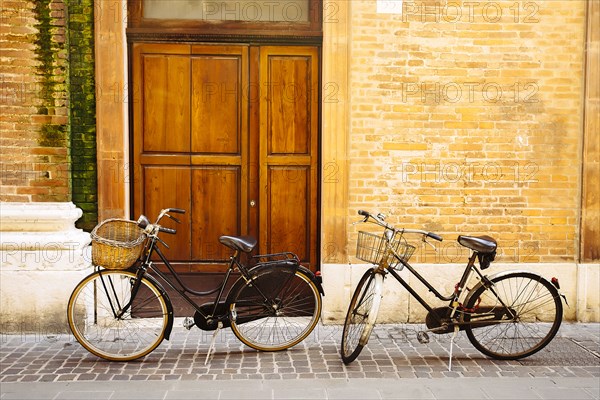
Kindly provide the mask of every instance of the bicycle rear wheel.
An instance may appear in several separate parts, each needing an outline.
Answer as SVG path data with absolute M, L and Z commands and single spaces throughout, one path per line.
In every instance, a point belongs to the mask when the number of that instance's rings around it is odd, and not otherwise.
M 240 341 L 252 348 L 263 351 L 280 351 L 294 346 L 306 338 L 312 331 L 316 325 L 320 316 L 322 304 L 320 294 L 316 286 L 306 274 L 294 267 L 275 266 L 261 269 L 255 271 L 252 279 L 245 282 L 236 292 L 232 293 L 229 308 L 230 312 L 231 328 Z
M 375 324 L 381 299 L 383 276 L 376 273 L 372 268 L 365 272 L 353 294 L 345 320 L 342 334 L 341 351 L 341 356 L 344 363 L 348 364 L 355 360 L 367 343 L 372 330 Z
M 169 317 L 167 304 L 160 290 L 148 279 L 144 278 L 131 306 L 122 316 L 118 316 L 123 307 L 129 303 L 133 286 L 137 279 L 136 274 L 127 271 L 101 270 L 86 277 L 76 286 L 68 302 L 67 315 L 70 328 L 74 336 L 85 349 L 99 357 L 113 361 L 129 361 L 146 355 L 156 348 L 163 340 Z
M 473 323 L 466 327 L 466 333 L 471 343 L 482 353 L 496 359 L 513 360 L 529 356 L 544 348 L 553 338 L 559 329 L 562 320 L 563 310 L 561 299 L 557 289 L 550 282 L 536 274 L 525 272 L 513 272 L 492 279 L 493 285 L 489 287 L 483 285 L 475 289 L 468 299 L 465 307 L 473 311 L 465 315 L 465 321 Z

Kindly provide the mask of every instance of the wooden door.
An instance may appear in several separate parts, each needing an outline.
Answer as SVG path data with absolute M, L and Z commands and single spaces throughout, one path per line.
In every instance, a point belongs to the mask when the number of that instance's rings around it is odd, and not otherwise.
M 317 249 L 318 97 L 318 53 L 315 48 L 255 47 L 236 45 L 134 44 L 133 49 L 133 158 L 134 162 L 133 207 L 134 215 L 144 214 L 152 218 L 164 207 L 178 207 L 188 210 L 175 237 L 163 235 L 170 247 L 166 252 L 169 259 L 178 262 L 179 271 L 209 271 L 224 263 L 231 252 L 218 242 L 218 236 L 251 234 L 260 238 L 258 252 L 294 251 L 310 266 L 316 266 Z
M 316 268 L 317 256 L 318 188 L 318 155 L 319 75 L 318 50 L 314 47 L 263 46 L 260 50 L 260 86 L 264 92 L 260 99 L 260 201 L 262 205 L 260 212 L 260 245 L 266 252 L 293 251 L 304 262 Z

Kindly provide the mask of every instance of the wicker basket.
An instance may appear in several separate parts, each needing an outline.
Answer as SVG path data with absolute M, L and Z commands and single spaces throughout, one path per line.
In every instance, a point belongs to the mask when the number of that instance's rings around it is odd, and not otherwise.
M 112 269 L 123 270 L 129 268 L 139 257 L 144 246 L 146 236 L 143 230 L 133 221 L 118 219 L 108 219 L 96 226 L 91 233 L 92 243 L 92 261 L 94 265 L 103 267 L 107 269 Z
M 386 241 L 384 235 L 378 235 L 363 231 L 359 231 L 357 246 L 356 257 L 362 260 L 370 263 L 379 265 L 385 258 L 385 264 L 401 269 L 403 266 L 386 247 Z M 394 249 L 397 254 L 403 261 L 407 261 L 415 251 L 415 247 L 407 243 L 400 237 L 392 239 L 390 247 Z

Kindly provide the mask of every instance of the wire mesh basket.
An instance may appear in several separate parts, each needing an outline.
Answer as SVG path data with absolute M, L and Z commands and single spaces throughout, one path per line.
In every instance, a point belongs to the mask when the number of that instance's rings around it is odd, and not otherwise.
M 108 219 L 96 226 L 91 233 L 92 243 L 92 261 L 94 265 L 101 266 L 107 269 L 112 269 L 123 270 L 129 268 L 139 257 L 143 249 L 146 236 L 143 230 L 137 226 L 136 222 L 122 219 Z
M 393 253 L 387 247 L 384 235 L 377 235 L 369 232 L 359 231 L 357 243 L 356 257 L 362 260 L 370 263 L 380 265 L 384 260 L 386 265 L 401 269 L 404 266 L 395 258 Z M 409 244 L 400 236 L 395 238 L 390 242 L 390 246 L 403 261 L 408 261 L 414 252 L 416 248 Z

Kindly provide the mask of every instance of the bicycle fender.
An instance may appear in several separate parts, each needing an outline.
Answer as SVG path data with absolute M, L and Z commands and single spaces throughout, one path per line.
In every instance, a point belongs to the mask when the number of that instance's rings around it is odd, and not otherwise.
M 292 264 L 286 261 L 282 261 L 282 265 L 266 264 L 258 264 L 252 268 L 248 271 L 249 275 L 253 276 L 257 275 L 264 270 L 270 270 L 275 268 L 282 269 L 288 268 L 289 269 L 293 269 L 294 274 L 299 266 L 297 263 Z M 226 301 L 228 305 L 233 301 L 233 297 L 237 292 L 246 282 L 244 276 L 240 276 L 235 282 L 232 286 L 228 293 Z
M 316 275 L 307 268 L 295 262 L 286 261 L 282 261 L 281 265 L 265 264 L 259 264 L 255 266 L 248 271 L 250 275 L 255 275 L 259 273 L 263 270 L 270 270 L 274 268 L 282 269 L 287 268 L 293 270 L 294 273 L 299 270 L 310 279 L 317 288 L 318 292 L 324 297 L 324 291 L 322 285 L 322 279 L 320 275 Z M 229 291 L 226 301 L 228 305 L 233 301 L 233 297 L 237 292 L 246 282 L 243 276 L 240 276 L 235 282 Z
M 172 304 L 170 298 L 168 294 L 161 284 L 152 276 L 148 274 L 144 274 L 144 278 L 151 282 L 159 291 L 161 295 L 164 299 L 166 304 L 168 316 L 167 317 L 167 324 L 164 335 L 164 339 L 169 340 L 173 325 L 174 321 L 174 313 Z
M 318 271 L 317 275 L 307 268 L 301 265 L 300 265 L 298 269 L 299 270 L 308 277 L 314 283 L 317 288 L 318 292 L 323 296 L 325 295 L 324 292 L 322 285 L 322 277 Z

